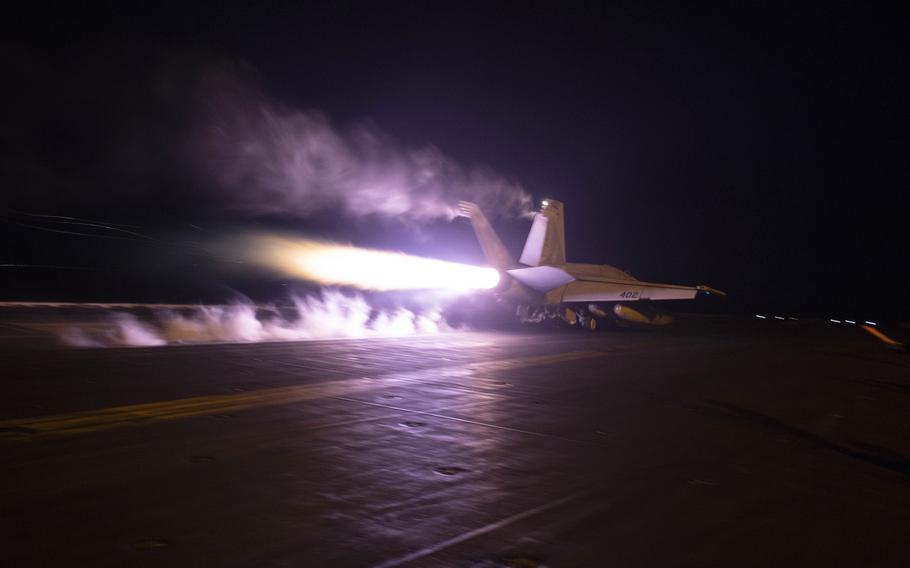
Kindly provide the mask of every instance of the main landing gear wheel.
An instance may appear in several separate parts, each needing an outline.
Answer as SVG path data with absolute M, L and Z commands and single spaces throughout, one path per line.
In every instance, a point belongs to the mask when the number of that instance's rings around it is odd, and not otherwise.
M 593 332 L 597 331 L 598 327 L 598 319 L 594 317 L 588 317 L 584 323 L 584 328 L 588 331 Z

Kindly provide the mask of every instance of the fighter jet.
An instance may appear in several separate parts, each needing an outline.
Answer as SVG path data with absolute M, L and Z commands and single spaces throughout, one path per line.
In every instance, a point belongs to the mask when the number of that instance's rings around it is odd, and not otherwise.
M 479 207 L 475 203 L 459 202 L 459 213 L 469 219 L 488 262 L 501 272 L 500 284 L 494 292 L 517 303 L 516 315 L 524 322 L 541 322 L 547 320 L 559 320 L 592 331 L 618 321 L 649 325 L 663 325 L 671 321 L 671 317 L 657 306 L 658 301 L 694 299 L 698 294 L 726 295 L 706 285 L 688 286 L 639 281 L 628 273 L 613 266 L 571 263 L 566 262 L 564 228 L 564 204 L 554 199 L 545 199 L 533 217 L 532 225 L 518 263 L 515 262 Z

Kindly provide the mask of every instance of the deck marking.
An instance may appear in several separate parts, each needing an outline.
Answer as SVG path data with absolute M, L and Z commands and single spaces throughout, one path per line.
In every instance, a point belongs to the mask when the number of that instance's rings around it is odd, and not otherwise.
M 427 371 L 421 370 L 401 374 L 389 373 L 372 379 L 364 377 L 300 385 L 251 390 L 233 394 L 210 395 L 54 415 L 17 419 L 0 422 L 0 441 L 23 440 L 36 440 L 50 436 L 71 435 L 106 430 L 119 427 L 233 412 L 253 408 L 284 405 L 325 398 L 337 398 L 363 391 L 380 389 L 401 384 L 426 383 L 419 375 Z M 564 353 L 511 359 L 469 363 L 457 366 L 475 373 L 513 369 L 607 355 L 605 351 L 574 351 Z
M 388 560 L 373 566 L 373 568 L 390 568 L 402 565 L 435 553 L 455 545 L 496 530 L 563 504 L 579 497 L 582 493 L 576 493 L 527 510 L 476 529 L 469 531 L 398 558 Z

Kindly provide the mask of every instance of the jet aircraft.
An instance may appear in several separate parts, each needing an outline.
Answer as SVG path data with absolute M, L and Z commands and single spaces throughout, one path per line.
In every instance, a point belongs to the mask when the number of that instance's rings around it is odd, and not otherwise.
M 698 294 L 725 294 L 706 285 L 690 286 L 644 282 L 613 266 L 571 263 L 566 262 L 564 228 L 564 204 L 554 199 L 545 199 L 533 218 L 532 225 L 518 263 L 512 257 L 478 206 L 469 202 L 459 202 L 459 213 L 469 219 L 488 262 L 500 271 L 501 277 L 496 293 L 517 303 L 516 315 L 524 322 L 537 322 L 560 319 L 569 324 L 593 331 L 607 324 L 619 321 L 651 325 L 661 325 L 671 322 L 671 317 L 657 306 L 658 301 L 694 299 Z

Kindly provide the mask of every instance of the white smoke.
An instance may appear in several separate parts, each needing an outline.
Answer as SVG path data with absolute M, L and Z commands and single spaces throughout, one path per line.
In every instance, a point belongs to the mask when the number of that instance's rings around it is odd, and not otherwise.
M 177 310 L 159 310 L 152 321 L 143 321 L 131 313 L 113 313 L 102 326 L 68 328 L 60 334 L 61 342 L 74 347 L 130 347 L 209 343 L 283 341 L 292 341 L 341 338 L 397 337 L 440 333 L 454 330 L 443 319 L 441 307 L 435 306 L 416 312 L 403 308 L 388 311 L 376 310 L 361 296 L 349 296 L 335 290 L 326 290 L 319 296 L 294 297 L 293 316 L 284 315 L 287 311 L 271 307 L 265 308 L 248 303 L 237 303 L 227 306 L 197 306 L 190 315 Z
M 206 180 L 213 182 L 235 208 L 254 215 L 277 215 L 302 218 L 327 209 L 342 210 L 355 216 L 374 215 L 417 221 L 454 218 L 457 201 L 464 200 L 477 203 L 492 215 L 517 216 L 529 212 L 532 198 L 520 185 L 482 167 L 469 167 L 458 163 L 433 146 L 409 149 L 371 125 L 363 123 L 341 128 L 320 112 L 294 109 L 271 100 L 260 91 L 223 68 L 209 70 L 203 82 L 204 112 L 190 147 L 194 164 Z

